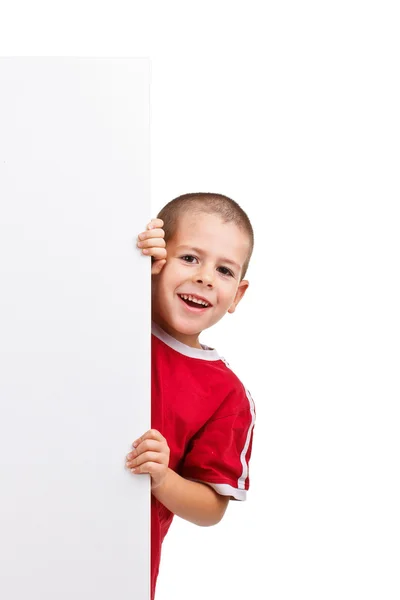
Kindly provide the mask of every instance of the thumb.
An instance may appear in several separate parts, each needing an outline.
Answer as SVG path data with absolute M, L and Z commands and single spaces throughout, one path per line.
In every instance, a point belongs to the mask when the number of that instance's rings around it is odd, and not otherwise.
M 153 275 L 158 274 L 159 274 L 166 263 L 166 261 L 165 259 L 161 259 L 153 262 L 151 272 Z

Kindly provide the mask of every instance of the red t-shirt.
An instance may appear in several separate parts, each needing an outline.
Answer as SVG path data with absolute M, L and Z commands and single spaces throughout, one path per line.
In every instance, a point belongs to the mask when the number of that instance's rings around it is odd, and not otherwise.
M 189 347 L 169 335 L 154 323 L 152 329 L 152 428 L 159 430 L 166 439 L 170 449 L 169 467 L 185 478 L 208 484 L 221 495 L 229 496 L 237 500 L 245 500 L 249 484 L 248 466 L 251 453 L 255 413 L 253 400 L 241 382 L 215 350 L 204 347 L 200 349 Z M 173 514 L 152 496 L 151 501 L 151 596 L 153 600 L 159 568 L 162 542 L 173 519 Z

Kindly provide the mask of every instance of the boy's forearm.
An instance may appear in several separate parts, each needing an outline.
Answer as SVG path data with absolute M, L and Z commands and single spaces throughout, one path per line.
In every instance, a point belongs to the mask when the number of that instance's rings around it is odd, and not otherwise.
M 220 496 L 208 485 L 188 480 L 182 477 L 168 467 L 167 475 L 161 485 L 152 490 L 153 495 L 167 508 L 172 512 L 184 519 L 201 526 L 210 526 L 219 522 L 222 518 L 225 512 L 229 499 L 228 497 Z

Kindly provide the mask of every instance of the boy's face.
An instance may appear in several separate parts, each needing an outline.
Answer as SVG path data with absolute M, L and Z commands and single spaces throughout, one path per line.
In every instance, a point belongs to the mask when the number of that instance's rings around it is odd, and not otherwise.
M 248 255 L 249 243 L 247 235 L 232 222 L 224 223 L 218 215 L 202 213 L 187 214 L 180 217 L 176 232 L 167 244 L 167 261 L 160 274 L 152 277 L 152 319 L 172 336 L 186 345 L 200 347 L 198 337 L 201 332 L 216 323 L 228 312 L 233 313 L 248 287 L 248 281 L 240 280 L 242 269 Z M 202 299 L 207 302 L 208 306 L 194 302 Z

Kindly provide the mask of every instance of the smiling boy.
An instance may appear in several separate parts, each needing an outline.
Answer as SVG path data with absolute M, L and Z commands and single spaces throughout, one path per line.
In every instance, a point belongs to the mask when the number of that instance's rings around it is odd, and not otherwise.
M 248 464 L 250 459 L 255 415 L 253 402 L 249 393 L 216 350 L 201 344 L 199 338 L 201 332 L 215 324 L 227 313 L 233 313 L 250 285 L 244 278 L 253 248 L 253 231 L 247 215 L 235 201 L 220 194 L 199 193 L 182 195 L 167 204 L 139 237 L 138 245 L 144 253 L 152 257 L 152 428 L 132 444 L 133 449 L 126 458 L 126 466 L 136 474 L 147 473 L 151 476 L 152 505 L 151 516 L 151 598 L 154 598 L 161 553 L 161 545 L 175 514 L 193 523 L 203 526 L 214 525 L 222 519 L 230 499 L 244 500 L 249 486 Z

